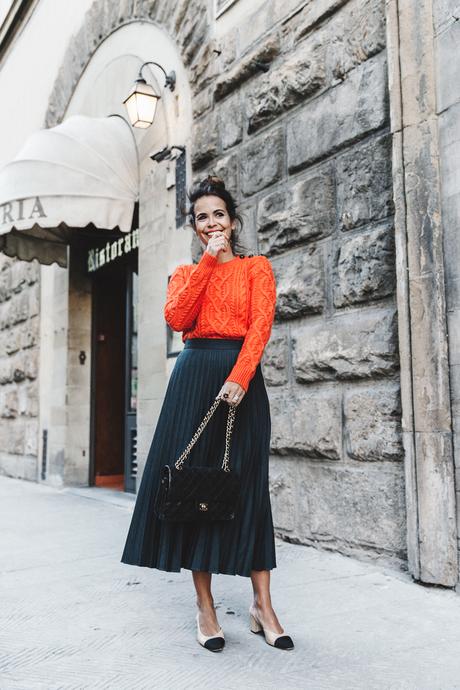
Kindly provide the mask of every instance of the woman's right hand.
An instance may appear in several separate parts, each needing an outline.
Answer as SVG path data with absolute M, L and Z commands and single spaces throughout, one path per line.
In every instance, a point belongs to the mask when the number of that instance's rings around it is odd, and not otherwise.
M 206 251 L 213 256 L 217 256 L 219 251 L 226 251 L 229 246 L 229 242 L 223 231 L 214 231 L 210 236 L 207 244 Z

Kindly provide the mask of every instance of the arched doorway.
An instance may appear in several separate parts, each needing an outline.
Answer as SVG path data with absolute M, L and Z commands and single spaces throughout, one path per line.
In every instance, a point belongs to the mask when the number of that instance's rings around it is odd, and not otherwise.
M 108 241 L 102 234 L 70 248 L 68 270 L 51 267 L 44 277 L 43 291 L 54 299 L 64 286 L 68 294 L 68 308 L 64 325 L 66 346 L 56 346 L 51 367 L 66 370 L 65 379 L 59 383 L 67 412 L 62 424 L 49 429 L 49 475 L 58 483 L 88 485 L 111 485 L 116 488 L 134 492 L 143 470 L 143 464 L 160 409 L 167 381 L 166 329 L 162 312 L 168 277 L 177 263 L 190 261 L 190 234 L 176 224 L 175 162 L 156 163 L 150 156 L 167 145 L 182 145 L 189 151 L 192 114 L 187 75 L 173 42 L 157 25 L 144 22 L 132 22 L 121 27 L 104 39 L 87 64 L 68 103 L 64 117 L 81 114 L 98 117 L 113 114 L 125 115 L 123 102 L 143 61 L 154 60 L 177 72 L 177 86 L 174 94 L 165 93 L 158 106 L 154 125 L 147 130 L 134 132 L 138 150 L 140 175 L 138 217 L 133 220 L 132 232 L 137 236 L 137 250 L 93 270 L 88 269 L 89 255 Z M 51 370 L 43 376 L 42 388 L 50 388 L 56 378 Z M 49 319 L 45 304 L 42 320 Z M 151 72 L 149 78 L 153 83 L 158 74 Z

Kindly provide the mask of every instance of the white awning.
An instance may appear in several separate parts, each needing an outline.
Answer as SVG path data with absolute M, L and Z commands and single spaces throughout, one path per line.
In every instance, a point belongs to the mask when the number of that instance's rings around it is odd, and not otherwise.
M 26 260 L 37 259 L 42 263 L 49 264 L 55 261 L 64 267 L 67 263 L 67 246 L 75 228 L 97 228 L 103 230 L 118 228 L 123 232 L 130 232 L 135 202 L 138 198 L 139 172 L 136 143 L 130 125 L 121 117 L 116 115 L 103 118 L 72 116 L 56 127 L 33 134 L 27 141 L 17 156 L 0 171 L 0 252 Z

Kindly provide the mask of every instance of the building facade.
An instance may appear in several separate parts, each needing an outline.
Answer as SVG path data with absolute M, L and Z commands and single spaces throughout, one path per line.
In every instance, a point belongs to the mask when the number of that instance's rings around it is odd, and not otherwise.
M 460 216 L 459 126 L 460 80 L 459 26 L 453 0 L 341 0 L 245 2 L 114 0 L 86 0 L 58 10 L 50 0 L 11 4 L 0 37 L 0 88 L 12 95 L 9 112 L 1 114 L 2 163 L 7 165 L 34 130 L 55 127 L 75 115 L 97 118 L 126 113 L 122 104 L 143 61 L 155 61 L 178 75 L 175 92 L 164 89 L 152 127 L 134 132 L 139 168 L 138 198 L 127 251 L 108 255 L 122 235 L 97 227 L 71 233 L 66 267 L 28 262 L 5 256 L 0 259 L 0 469 L 4 474 L 61 486 L 113 483 L 133 492 L 138 484 L 170 372 L 182 343 L 166 329 L 162 313 L 168 278 L 177 264 L 199 259 L 200 250 L 183 214 L 183 188 L 211 171 L 222 176 L 235 194 L 245 222 L 242 238 L 249 251 L 269 256 L 277 279 L 277 317 L 262 361 L 272 412 L 270 482 L 276 532 L 285 539 L 408 569 L 416 580 L 455 588 L 458 582 L 458 499 L 455 470 L 459 468 L 460 332 L 458 220 Z M 159 162 L 150 157 L 170 146 L 186 153 Z M 31 75 L 31 92 L 22 96 L 16 78 Z M 53 39 L 38 58 L 35 50 L 45 30 Z M 147 77 L 162 90 L 162 76 L 151 67 Z M 105 265 L 95 265 L 101 251 Z

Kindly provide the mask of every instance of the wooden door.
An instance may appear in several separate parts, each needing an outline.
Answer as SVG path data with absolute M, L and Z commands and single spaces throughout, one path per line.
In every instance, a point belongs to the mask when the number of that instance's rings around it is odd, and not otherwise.
M 125 362 L 126 298 L 126 272 L 123 265 L 109 265 L 93 277 L 93 438 L 93 453 L 94 485 L 104 485 L 124 490 L 124 438 L 125 416 Z

